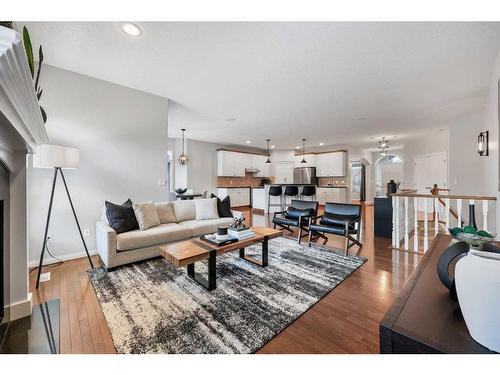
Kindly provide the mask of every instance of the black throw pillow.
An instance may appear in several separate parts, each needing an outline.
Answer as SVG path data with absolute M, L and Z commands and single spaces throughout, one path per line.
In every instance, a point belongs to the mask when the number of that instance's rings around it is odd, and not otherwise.
M 227 196 L 222 200 L 218 197 L 212 193 L 210 198 L 217 198 L 217 208 L 219 217 L 233 217 L 230 204 L 230 198 L 231 197 Z
M 129 199 L 121 205 L 114 204 L 105 200 L 106 214 L 110 227 L 118 234 L 134 230 L 139 228 L 132 205 L 132 201 Z

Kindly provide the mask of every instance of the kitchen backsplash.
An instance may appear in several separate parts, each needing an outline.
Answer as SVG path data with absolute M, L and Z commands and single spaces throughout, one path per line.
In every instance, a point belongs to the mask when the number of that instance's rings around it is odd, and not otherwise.
M 217 187 L 244 187 L 251 186 L 249 187 L 261 186 L 262 177 L 256 177 L 251 173 L 246 173 L 244 177 L 217 177 Z M 271 177 L 271 182 L 273 182 L 273 177 Z
M 343 187 L 347 186 L 347 182 L 346 177 L 318 177 L 318 186 L 338 186 Z

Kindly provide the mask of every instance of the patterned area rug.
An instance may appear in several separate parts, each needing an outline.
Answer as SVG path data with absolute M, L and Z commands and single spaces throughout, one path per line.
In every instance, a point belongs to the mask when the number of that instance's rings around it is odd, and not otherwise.
M 237 250 L 217 257 L 217 290 L 208 292 L 186 275 L 186 268 L 175 268 L 161 258 L 121 267 L 109 273 L 102 269 L 89 270 L 89 275 L 109 326 L 117 352 L 122 353 L 251 353 L 256 351 L 311 307 L 365 262 L 365 258 L 354 256 L 346 257 L 330 248 L 307 247 L 299 245 L 292 239 L 278 238 L 269 241 L 269 267 L 262 268 L 239 258 Z M 260 244 L 246 248 L 246 253 L 257 258 L 260 253 Z M 207 271 L 204 263 L 196 263 L 197 272 Z

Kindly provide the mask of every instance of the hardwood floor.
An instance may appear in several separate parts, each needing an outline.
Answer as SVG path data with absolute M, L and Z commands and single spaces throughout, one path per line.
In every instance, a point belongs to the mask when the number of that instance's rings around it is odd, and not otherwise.
M 357 247 L 350 248 L 350 253 L 365 257 L 369 260 L 325 297 L 259 350 L 258 353 L 379 353 L 379 323 L 390 304 L 420 260 L 421 255 L 408 252 L 390 250 L 390 240 L 373 236 L 373 206 L 365 206 L 363 217 L 363 230 L 362 241 L 364 245 L 360 252 Z M 34 303 L 39 303 L 55 298 L 60 298 L 61 306 L 61 353 L 115 353 L 113 343 L 103 314 L 92 287 L 86 274 L 88 263 L 85 257 L 54 266 L 48 266 L 43 269 L 51 271 L 51 281 L 42 283 L 38 291 L 34 288 L 36 272 L 30 273 L 30 289 L 33 293 Z M 248 224 L 270 226 L 270 217 L 251 213 L 251 209 L 243 209 Z M 340 237 L 329 236 L 328 246 L 343 248 L 343 241 Z M 93 259 L 99 265 L 99 260 L 96 255 Z

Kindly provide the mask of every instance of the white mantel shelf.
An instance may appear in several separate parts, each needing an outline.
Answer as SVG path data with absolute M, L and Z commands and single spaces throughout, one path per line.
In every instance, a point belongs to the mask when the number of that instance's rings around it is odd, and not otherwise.
M 29 152 L 33 152 L 36 145 L 48 143 L 48 138 L 35 93 L 34 83 L 30 73 L 22 41 L 22 37 L 17 31 L 0 26 L 0 109 L 26 143 Z

